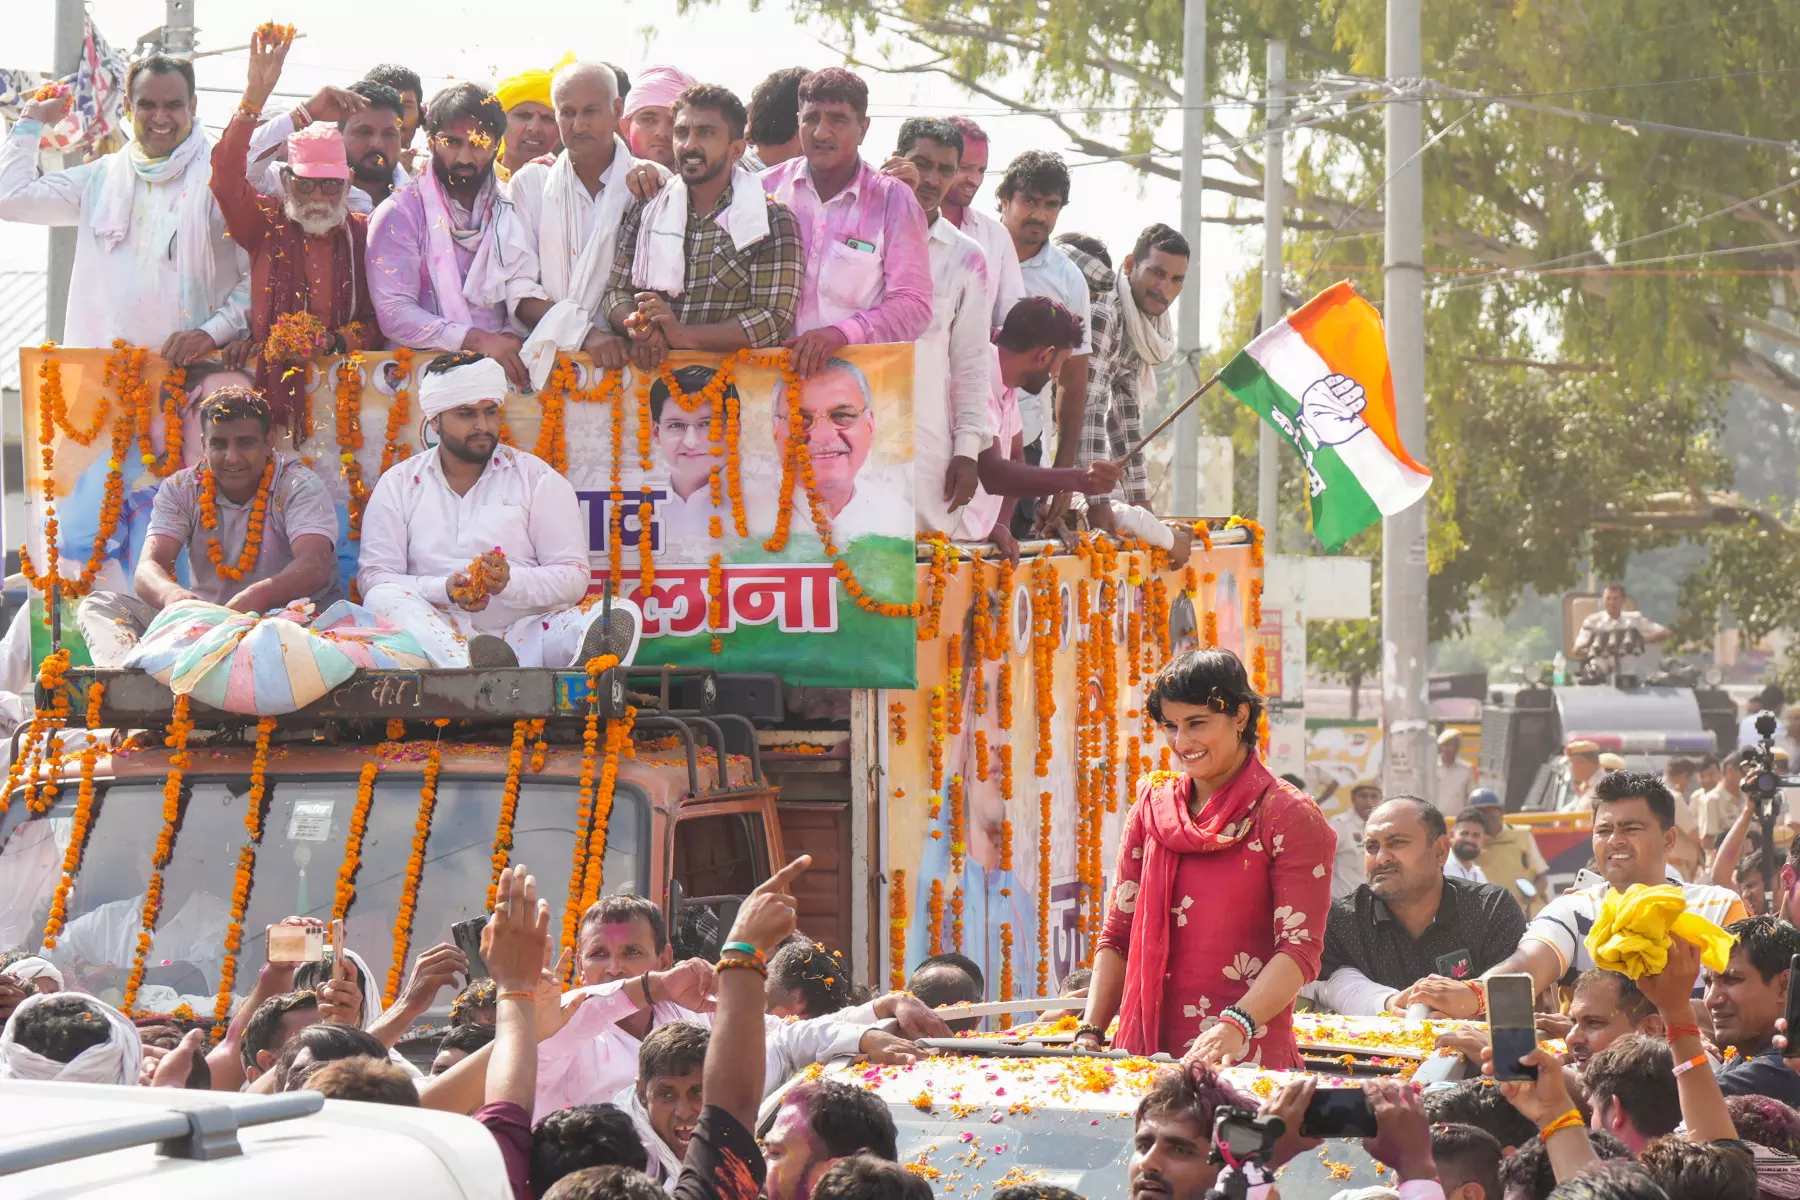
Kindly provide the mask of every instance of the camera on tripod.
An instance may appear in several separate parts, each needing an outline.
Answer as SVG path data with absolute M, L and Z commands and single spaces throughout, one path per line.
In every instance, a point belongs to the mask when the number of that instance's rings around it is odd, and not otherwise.
M 1250 1110 L 1233 1107 L 1222 1107 L 1216 1110 L 1210 1160 L 1223 1166 L 1205 1200 L 1246 1200 L 1251 1186 L 1273 1181 L 1269 1169 L 1276 1143 L 1286 1130 L 1285 1120 L 1275 1116 L 1259 1116 Z
M 1775 826 L 1780 817 L 1780 792 L 1787 788 L 1800 788 L 1800 777 L 1779 773 L 1773 744 L 1777 723 L 1774 713 L 1763 712 L 1756 717 L 1754 726 L 1758 735 L 1757 744 L 1743 749 L 1744 778 L 1741 787 L 1746 803 L 1750 805 L 1760 829 L 1765 912 L 1772 912 L 1772 892 L 1777 875 L 1774 835 Z

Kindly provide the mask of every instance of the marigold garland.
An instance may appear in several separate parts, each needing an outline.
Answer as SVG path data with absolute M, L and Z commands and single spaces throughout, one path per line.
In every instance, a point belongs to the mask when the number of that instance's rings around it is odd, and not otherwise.
M 81 864 L 92 823 L 95 798 L 94 778 L 100 750 L 91 739 L 80 755 L 80 780 L 76 805 L 72 818 L 70 840 L 64 856 L 59 882 L 54 892 L 41 943 L 45 949 L 54 949 L 66 921 L 68 899 Z M 87 706 L 88 728 L 97 728 L 104 684 L 96 683 L 90 686 Z M 66 659 L 68 651 L 58 651 Z
M 999 981 L 999 1000 L 1007 1001 L 1014 998 L 1015 982 L 1013 967 L 1013 949 L 1014 937 L 1010 923 L 1004 922 L 1000 926 L 1001 967 Z M 1003 1017 L 1006 1024 L 1011 1023 Z
M 1250 538 L 1250 560 L 1252 566 L 1260 568 L 1264 565 L 1264 529 L 1257 521 L 1235 515 L 1226 522 L 1226 528 L 1243 528 L 1248 531 Z M 1211 548 L 1209 539 L 1207 549 Z
M 952 914 L 952 951 L 961 952 L 963 948 L 963 915 L 964 909 L 963 890 L 959 882 L 953 889 L 950 903 Z
M 921 538 L 930 548 L 924 599 L 919 602 L 920 614 L 916 637 L 922 643 L 936 638 L 940 632 L 943 605 L 951 572 L 950 564 L 955 561 L 956 551 L 944 534 L 933 532 Z
M 182 814 L 182 783 L 184 771 L 189 764 L 188 741 L 193 725 L 189 717 L 190 697 L 186 693 L 175 695 L 171 718 L 164 741 L 171 752 L 163 790 L 163 824 L 153 852 L 151 875 L 147 883 L 136 948 L 119 1009 L 130 1018 L 145 974 L 145 960 L 153 941 L 153 934 L 160 912 L 163 887 L 163 870 L 171 859 L 177 830 Z
M 989 753 L 986 730 L 977 728 L 974 735 L 974 746 L 975 778 L 977 782 L 987 782 L 990 774 Z
M 611 403 L 610 445 L 611 459 L 608 512 L 608 538 L 609 580 L 613 594 L 622 596 L 623 580 L 623 431 L 625 418 L 622 377 L 615 379 L 616 373 L 609 373 L 607 385 L 602 389 L 602 401 Z
M 496 576 L 487 563 L 487 553 L 474 557 L 464 572 L 467 583 L 449 586 L 447 590 L 451 600 L 466 610 L 495 593 Z M 490 553 L 504 560 L 504 550 L 497 546 Z
M 1051 881 L 1052 797 L 1048 790 L 1040 793 L 1040 823 L 1037 907 L 1038 942 L 1037 986 L 1039 996 L 1048 995 L 1050 959 L 1050 937 L 1049 910 Z
M 890 987 L 894 990 L 904 990 L 907 976 L 906 968 L 907 910 L 906 873 L 904 869 L 895 869 L 889 884 L 890 966 Z
M 906 740 L 906 733 L 905 706 L 900 700 L 892 701 L 889 708 L 890 718 L 890 738 L 893 745 L 903 745 Z
M 257 855 L 264 829 L 263 801 L 266 793 L 266 770 L 270 741 L 276 725 L 276 717 L 266 716 L 259 719 L 244 818 L 246 840 L 240 850 L 234 879 L 230 914 L 223 946 L 225 952 L 220 969 L 220 980 L 213 1016 L 213 1042 L 221 1040 L 229 1018 L 238 957 L 242 944 L 243 922 L 252 888 Z
M 362 390 L 361 373 L 363 358 L 359 351 L 340 358 L 336 368 L 335 403 L 335 433 L 341 470 L 348 492 L 348 537 L 359 541 L 363 514 L 371 490 L 364 481 L 356 453 L 363 448 L 365 441 L 362 428 L 361 399 Z
M 944 900 L 942 880 L 934 878 L 931 882 L 928 901 L 928 954 L 937 955 L 944 953 L 943 934 Z
M 569 395 L 576 390 L 576 373 L 573 360 L 563 354 L 558 354 L 546 385 L 539 398 L 541 419 L 533 453 L 560 473 L 566 474 L 568 467 L 566 428 L 566 407 Z
M 608 824 L 615 797 L 615 789 L 620 759 L 628 754 L 637 708 L 628 706 L 622 718 L 610 722 L 601 771 L 594 788 L 594 828 L 588 840 L 588 856 L 582 895 L 583 911 L 597 901 L 604 882 L 604 857 Z M 721 775 L 726 765 L 720 764 Z
M 385 736 L 387 741 L 398 741 L 403 740 L 406 732 L 405 721 L 399 718 L 389 718 L 385 726 Z
M 509 864 L 513 840 L 513 829 L 521 787 L 526 745 L 531 733 L 531 719 L 516 720 L 508 755 L 507 774 L 503 785 L 501 803 L 491 855 L 491 871 L 486 900 L 487 911 L 492 911 L 496 898 L 499 877 Z
M 378 770 L 377 763 L 370 761 L 364 764 L 359 775 L 357 797 L 350 819 L 343 860 L 337 877 L 332 914 L 332 920 L 343 920 L 355 895 L 355 885 L 361 862 L 361 851 Z
M 383 994 L 384 1005 L 391 1005 L 397 996 L 403 976 L 416 911 L 417 895 L 437 797 L 437 785 L 442 763 L 442 731 L 450 723 L 446 717 L 432 721 L 438 732 L 428 747 L 408 863 L 397 904 L 396 916 L 392 931 L 393 955 Z
M 38 682 L 47 695 L 53 696 L 51 708 L 38 707 L 20 740 L 18 751 L 9 769 L 4 793 L 0 793 L 0 816 L 7 811 L 19 785 L 24 782 L 24 798 L 29 811 L 33 803 L 36 784 L 36 771 L 44 750 L 46 736 L 68 715 L 68 699 L 61 687 L 69 664 L 69 650 L 61 649 L 47 656 L 39 671 Z
M 963 777 L 959 774 L 951 776 L 948 798 L 950 809 L 950 867 L 953 878 L 961 879 L 963 872 L 963 860 L 967 849 L 965 817 L 965 793 Z
M 329 331 L 322 320 L 306 309 L 282 314 L 273 321 L 268 335 L 263 341 L 262 354 L 265 360 L 273 364 L 301 363 L 321 353 L 329 336 Z
M 402 347 L 393 351 L 392 361 L 398 373 L 398 385 L 388 414 L 379 471 L 383 474 L 402 458 L 405 448 L 401 440 L 402 431 L 406 428 L 410 412 L 408 384 L 410 380 L 414 350 Z
M 710 408 L 709 437 L 713 446 L 712 453 L 725 459 L 724 468 L 715 463 L 708 477 L 709 497 L 715 507 L 722 507 L 728 491 L 734 528 L 739 537 L 747 536 L 747 522 L 743 505 L 739 443 L 739 400 L 734 386 L 738 367 L 751 359 L 752 351 L 746 348 L 727 356 L 708 382 L 698 392 L 688 393 L 683 391 L 673 371 L 666 362 L 658 367 L 656 374 L 665 387 L 671 400 L 684 411 L 693 412 L 702 407 Z M 710 536 L 716 539 L 722 536 L 722 523 L 716 515 L 710 522 Z M 643 381 L 647 393 L 648 378 Z
M 184 368 L 174 368 L 168 373 L 162 410 L 164 422 L 164 452 L 159 456 L 155 451 L 152 439 L 152 412 L 151 389 L 144 377 L 149 354 L 146 347 L 130 347 L 121 339 L 112 343 L 120 358 L 117 379 L 122 410 L 134 412 L 136 437 L 140 453 L 140 461 L 159 479 L 168 477 L 183 466 L 183 428 L 180 409 L 186 401 Z
M 962 683 L 962 639 L 959 629 L 947 639 L 947 693 L 949 700 L 947 715 L 947 733 L 952 736 L 961 735 L 963 718 Z
M 275 470 L 275 461 L 272 455 L 266 462 L 251 506 L 244 544 L 235 564 L 225 563 L 225 552 L 215 537 L 207 536 L 206 555 L 221 577 L 239 582 L 254 569 L 259 557 Z M 203 463 L 200 469 L 200 509 L 202 526 L 209 530 L 217 530 L 219 525 L 216 478 L 208 465 Z

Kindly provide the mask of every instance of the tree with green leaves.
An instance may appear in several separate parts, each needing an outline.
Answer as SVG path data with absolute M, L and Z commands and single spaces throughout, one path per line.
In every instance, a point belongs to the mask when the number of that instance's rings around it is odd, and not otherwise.
M 1788 279 L 1800 271 L 1800 173 L 1787 147 L 1800 32 L 1784 5 L 1746 0 L 1599 0 L 1528 7 L 1445 0 L 1432 4 L 1424 30 L 1424 81 L 1400 81 L 1425 100 L 1428 445 L 1417 449 L 1434 472 L 1429 540 L 1432 636 L 1450 634 L 1478 596 L 1501 614 L 1528 588 L 1550 595 L 1575 584 L 1589 559 L 1602 574 L 1617 573 L 1629 552 L 1700 533 L 1713 545 L 1712 565 L 1691 582 L 1691 634 L 1723 604 L 1755 623 L 1800 630 L 1800 600 L 1779 606 L 1737 564 L 1753 560 L 1800 572 L 1800 543 L 1767 513 L 1715 526 L 1704 515 L 1730 511 L 1731 463 L 1719 450 L 1725 390 L 1733 383 L 1800 410 L 1800 303 Z M 1156 136 L 1184 102 L 1209 104 L 1206 187 L 1247 203 L 1221 220 L 1253 224 L 1263 171 L 1256 115 L 1266 38 L 1287 39 L 1290 78 L 1303 81 L 1288 170 L 1286 289 L 1296 301 L 1343 276 L 1379 303 L 1383 108 L 1398 92 L 1382 81 L 1385 0 L 1215 0 L 1209 5 L 1208 98 L 1181 95 L 1182 1 L 1041 0 L 790 0 L 797 18 L 836 25 L 848 60 L 872 69 L 949 75 L 989 102 L 1044 116 L 1046 135 L 1078 155 L 1123 158 L 1149 173 L 1176 178 L 1178 155 Z M 1238 438 L 1239 462 L 1253 462 L 1254 421 L 1223 396 L 1208 408 L 1210 428 Z M 1216 339 L 1221 358 L 1249 339 L 1257 306 L 1246 279 Z M 1305 521 L 1297 471 L 1284 471 L 1284 526 Z M 1226 119 L 1249 110 L 1248 125 L 1232 129 Z

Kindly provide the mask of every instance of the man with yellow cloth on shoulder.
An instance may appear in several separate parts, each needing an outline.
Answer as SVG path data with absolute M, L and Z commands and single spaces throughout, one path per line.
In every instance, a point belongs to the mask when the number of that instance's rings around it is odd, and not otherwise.
M 1601 776 L 1591 788 L 1594 813 L 1592 840 L 1593 857 L 1606 882 L 1557 897 L 1529 922 L 1516 952 L 1483 975 L 1529 972 L 1539 994 L 1556 983 L 1569 984 L 1596 964 L 1588 946 L 1589 936 L 1601 919 L 1609 894 L 1623 894 L 1635 884 L 1653 888 L 1667 884 L 1665 863 L 1676 839 L 1674 798 L 1659 778 L 1652 774 L 1618 771 Z M 1396 1003 L 1426 1003 L 1436 1012 L 1459 1018 L 1478 1018 L 1485 1010 L 1485 994 L 1478 982 L 1432 975 L 1408 988 Z M 1723 928 L 1748 915 L 1740 895 L 1726 888 L 1700 882 L 1679 885 L 1686 912 Z
M 551 83 L 555 70 L 574 60 L 572 52 L 550 70 L 528 69 L 499 82 L 494 92 L 506 114 L 506 130 L 495 166 L 496 177 L 503 183 L 526 164 L 539 159 L 551 160 L 562 147 L 551 94 Z

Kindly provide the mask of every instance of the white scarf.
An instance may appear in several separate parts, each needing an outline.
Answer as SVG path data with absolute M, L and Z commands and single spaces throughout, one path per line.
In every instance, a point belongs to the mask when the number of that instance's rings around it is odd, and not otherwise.
M 422 416 L 428 420 L 454 408 L 493 400 L 503 403 L 508 389 L 504 368 L 495 359 L 485 359 L 438 373 L 423 375 L 417 392 Z
M 613 1099 L 613 1104 L 622 1110 L 629 1116 L 646 1151 L 648 1158 L 646 1173 L 666 1190 L 671 1190 L 681 1171 L 681 1160 L 653 1128 L 647 1109 L 638 1096 L 636 1083 L 622 1089 Z
M 213 315 L 215 306 L 211 219 L 214 203 L 210 189 L 212 141 L 197 120 L 186 137 L 167 158 L 153 161 L 146 157 L 140 143 L 133 142 L 108 157 L 104 179 L 91 221 L 92 231 L 108 252 L 115 251 L 131 236 L 133 204 L 139 185 L 167 185 L 180 188 L 173 256 L 180 283 L 180 329 L 196 329 Z
M 64 977 L 55 965 L 42 957 L 28 956 L 15 961 L 0 971 L 0 975 L 6 975 L 22 983 L 29 983 L 41 977 L 53 980 L 60 992 L 65 986 Z
M 1115 305 L 1120 314 L 1130 349 L 1142 361 L 1138 390 L 1140 399 L 1154 394 L 1155 386 L 1152 367 L 1170 359 L 1175 348 L 1172 324 L 1167 311 L 1152 319 L 1139 309 L 1130 289 L 1127 272 L 1122 270 L 1115 273 L 1114 293 Z
M 85 1006 L 101 1014 L 112 1030 L 106 1043 L 90 1047 L 66 1063 L 46 1058 L 16 1042 L 16 1028 L 22 1016 L 46 1002 L 70 1003 L 63 995 L 32 994 L 20 1001 L 0 1034 L 0 1078 L 39 1081 L 57 1081 L 129 1086 L 137 1084 L 142 1056 L 141 1041 L 136 1027 L 114 1008 L 90 996 L 79 997 Z
M 678 298 L 683 292 L 686 264 L 685 243 L 689 205 L 686 184 L 677 174 L 646 204 L 639 226 L 632 276 L 634 286 Z M 741 168 L 734 168 L 730 186 L 732 194 L 728 207 L 715 221 L 729 236 L 739 252 L 770 234 L 765 192 L 760 181 Z
M 517 224 L 510 214 L 510 202 L 499 192 L 497 180 L 490 173 L 471 207 L 472 226 L 464 229 L 456 224 L 451 202 L 435 170 L 428 166 L 417 178 L 426 220 L 425 259 L 441 316 L 457 324 L 474 324 L 471 305 L 492 306 L 509 302 L 507 283 L 519 272 L 530 247 L 525 246 Z M 456 246 L 474 247 L 474 258 L 464 278 L 457 265 Z
M 520 353 L 536 390 L 547 382 L 557 351 L 577 352 L 592 327 L 606 324 L 601 301 L 612 268 L 619 225 L 631 199 L 626 176 L 637 163 L 624 140 L 615 133 L 613 162 L 602 176 L 592 233 L 583 241 L 580 237 L 580 193 L 586 191 L 564 151 L 547 169 L 536 248 L 542 285 L 554 302 L 535 327 Z

